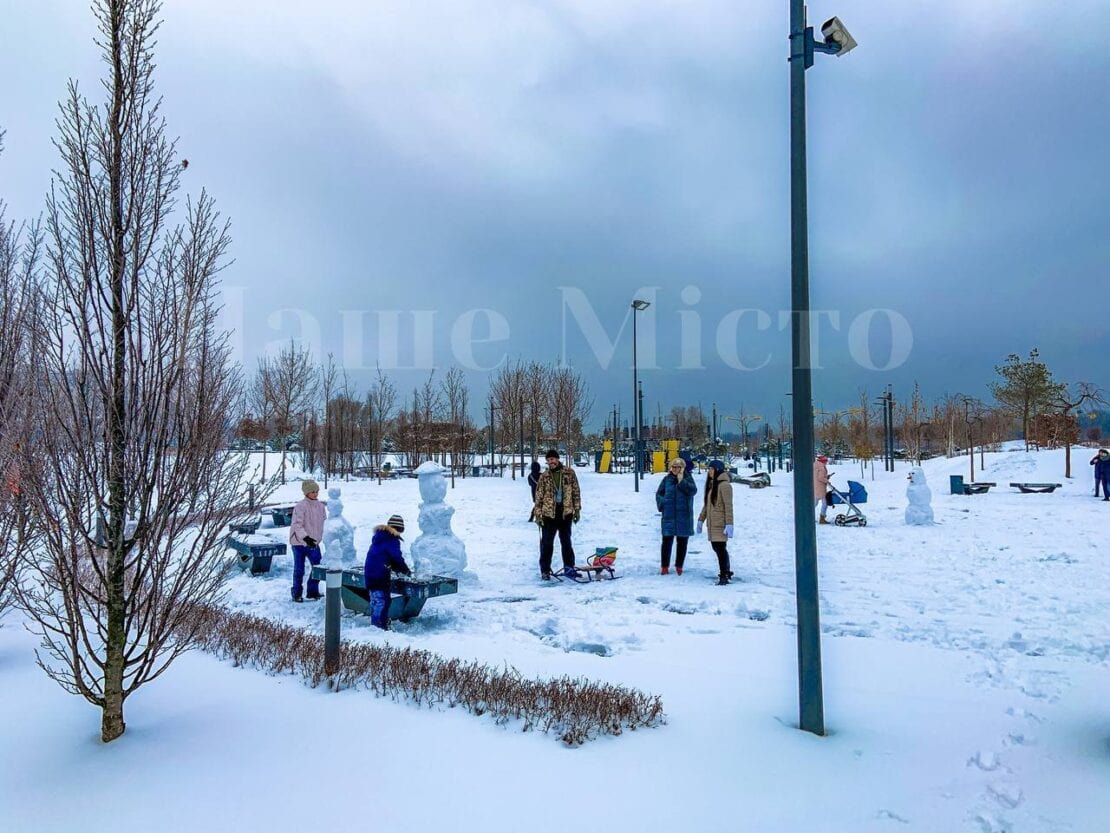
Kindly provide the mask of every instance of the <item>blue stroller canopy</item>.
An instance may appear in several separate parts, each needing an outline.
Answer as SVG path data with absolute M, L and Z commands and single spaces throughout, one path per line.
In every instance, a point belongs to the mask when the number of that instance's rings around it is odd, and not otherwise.
M 830 505 L 840 505 L 845 503 L 860 504 L 867 502 L 867 492 L 862 483 L 848 480 L 848 484 L 847 501 L 843 496 L 842 492 L 832 491 Z

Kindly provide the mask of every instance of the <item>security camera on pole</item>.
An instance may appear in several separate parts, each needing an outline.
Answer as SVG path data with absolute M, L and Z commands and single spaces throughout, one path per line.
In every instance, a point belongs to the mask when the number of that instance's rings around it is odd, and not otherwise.
M 809 463 L 813 459 L 814 445 L 811 367 L 807 208 L 805 92 L 805 71 L 813 64 L 815 51 L 841 56 L 855 47 L 856 43 L 836 16 L 822 24 L 823 43 L 815 41 L 812 28 L 806 25 L 805 0 L 790 0 L 791 149 L 792 331 L 792 384 L 795 532 L 796 583 L 800 729 L 819 735 L 825 735 L 823 706 L 815 527 L 812 508 L 814 504 L 813 483 Z

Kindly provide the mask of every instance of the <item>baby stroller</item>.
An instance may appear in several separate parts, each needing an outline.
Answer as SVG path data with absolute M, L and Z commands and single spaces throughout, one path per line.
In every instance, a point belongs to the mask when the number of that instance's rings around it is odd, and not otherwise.
M 865 488 L 861 483 L 849 480 L 847 494 L 838 490 L 830 480 L 827 500 L 830 506 L 844 505 L 848 508 L 845 513 L 834 515 L 833 524 L 840 526 L 856 525 L 863 527 L 867 525 L 867 517 L 857 508 L 857 504 L 867 503 L 867 493 Z

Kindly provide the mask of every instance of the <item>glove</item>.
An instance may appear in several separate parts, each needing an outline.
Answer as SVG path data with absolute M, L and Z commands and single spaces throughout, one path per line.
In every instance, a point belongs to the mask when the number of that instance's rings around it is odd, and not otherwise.
M 727 538 L 732 539 L 734 530 L 732 524 L 725 525 L 724 531 Z
M 580 512 L 576 511 L 573 516 L 573 521 L 576 525 L 579 522 L 580 518 Z
M 303 539 L 305 546 L 315 550 L 318 546 L 318 541 L 312 537 L 306 536 Z
M 703 530 L 703 521 L 699 520 L 696 527 L 696 534 L 702 534 Z

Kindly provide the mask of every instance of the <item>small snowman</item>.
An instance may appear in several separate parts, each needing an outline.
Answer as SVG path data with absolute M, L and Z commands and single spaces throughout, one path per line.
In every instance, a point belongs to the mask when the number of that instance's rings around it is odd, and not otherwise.
M 328 566 L 348 568 L 355 563 L 355 552 L 353 530 L 352 526 L 342 514 L 344 505 L 340 499 L 341 491 L 338 487 L 330 487 L 328 491 L 327 511 L 328 516 L 324 523 L 322 539 L 326 555 L 325 562 Z
M 927 484 L 925 475 L 921 467 L 913 467 L 908 476 L 909 482 L 906 491 L 908 505 L 905 511 L 905 524 L 910 525 L 931 525 L 934 521 L 934 515 L 931 506 L 931 491 Z

